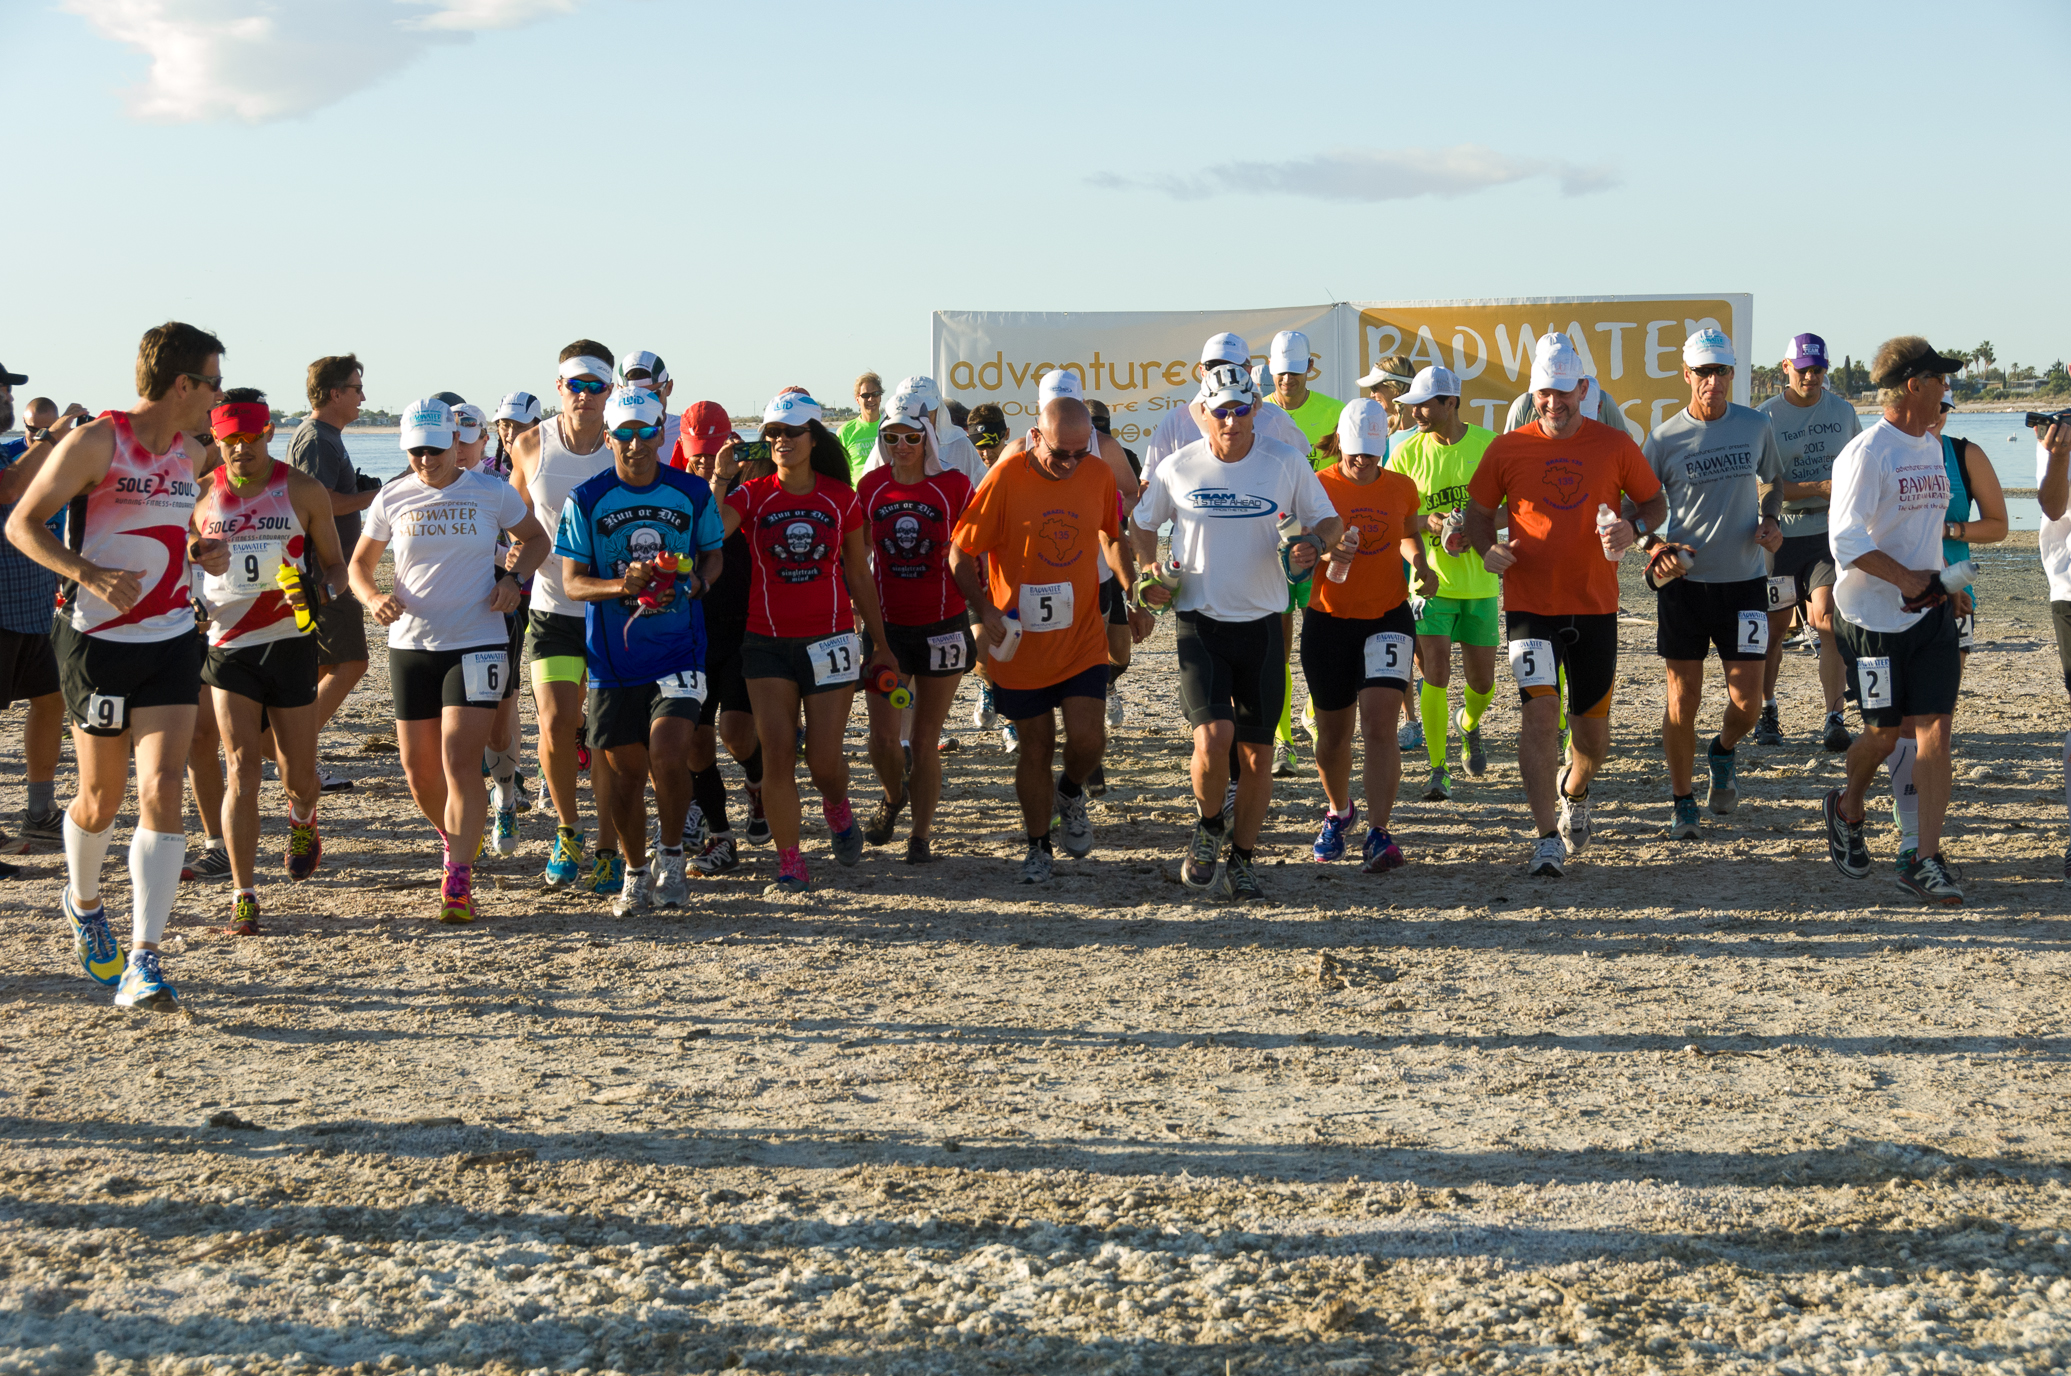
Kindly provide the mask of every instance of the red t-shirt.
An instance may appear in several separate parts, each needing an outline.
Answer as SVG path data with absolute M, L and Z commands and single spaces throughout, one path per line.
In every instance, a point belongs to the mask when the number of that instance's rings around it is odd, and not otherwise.
M 1644 503 L 1660 491 L 1661 483 L 1625 430 L 1586 419 L 1574 435 L 1561 440 L 1547 438 L 1536 422 L 1493 439 L 1467 488 L 1475 503 L 1493 510 L 1509 502 L 1507 539 L 1518 560 L 1503 576 L 1504 605 L 1509 609 L 1555 616 L 1616 613 L 1619 603 L 1619 563 L 1606 559 L 1595 529 L 1599 504 L 1618 510 L 1624 494 Z
M 783 488 L 780 475 L 774 474 L 745 483 L 730 492 L 725 502 L 739 513 L 752 558 L 748 631 L 771 637 L 818 637 L 853 630 L 852 604 L 842 573 L 841 557 L 845 533 L 863 525 L 862 508 L 853 490 L 816 473 L 812 491 L 794 495 Z
M 887 625 L 925 626 L 965 614 L 966 606 L 947 565 L 951 533 L 971 499 L 972 485 L 963 473 L 952 469 L 910 485 L 897 483 L 889 464 L 863 474 L 856 489 L 868 525 L 875 580 Z

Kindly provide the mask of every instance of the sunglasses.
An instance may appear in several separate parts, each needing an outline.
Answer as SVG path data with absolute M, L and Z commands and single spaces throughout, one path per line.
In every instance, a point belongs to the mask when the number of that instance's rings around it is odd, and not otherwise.
M 616 427 L 611 432 L 612 436 L 622 442 L 629 443 L 639 440 L 652 440 L 662 432 L 663 427 L 659 424 L 653 425 L 635 424 Z
M 1090 456 L 1092 452 L 1089 448 L 1075 451 L 1066 451 L 1046 442 L 1045 446 L 1048 453 L 1054 459 L 1065 461 L 1080 461 Z
M 857 394 L 859 399 L 865 401 L 875 401 L 881 399 L 883 393 L 879 392 L 863 392 Z
M 1248 403 L 1239 406 L 1212 409 L 1211 413 L 1217 420 L 1224 420 L 1234 418 L 1243 418 L 1252 414 L 1254 407 Z
M 1699 378 L 1712 379 L 1730 375 L 1733 370 L 1729 365 L 1714 365 L 1699 366 L 1692 369 L 1693 374 Z
M 793 439 L 808 435 L 810 431 L 809 426 L 797 426 L 772 424 L 764 426 L 763 433 L 764 440 L 779 436 Z
M 212 376 L 191 372 L 182 372 L 179 376 L 190 379 L 214 392 L 221 392 L 223 379 L 222 374 Z
M 446 453 L 446 449 L 430 446 L 411 447 L 407 452 L 413 459 L 428 459 Z
M 564 384 L 569 391 L 578 395 L 591 396 L 604 393 L 609 387 L 608 382 L 578 378 L 564 379 Z
M 251 445 L 261 442 L 264 438 L 262 433 L 252 433 L 240 432 L 217 438 L 216 442 L 221 446 L 244 445 Z
M 906 433 L 887 432 L 881 432 L 883 440 L 889 445 L 894 446 L 904 445 L 917 446 L 924 444 L 924 436 L 918 432 Z

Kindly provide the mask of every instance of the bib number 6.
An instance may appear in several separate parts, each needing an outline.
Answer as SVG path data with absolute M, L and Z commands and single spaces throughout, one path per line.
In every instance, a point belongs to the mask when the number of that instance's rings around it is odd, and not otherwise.
M 464 655 L 462 662 L 464 691 L 469 703 L 495 704 L 502 699 L 508 669 L 507 654 L 502 651 L 480 651 Z
M 1542 639 L 1518 639 L 1508 642 L 1509 658 L 1514 678 L 1521 688 L 1554 688 L 1557 684 L 1557 669 L 1552 642 Z

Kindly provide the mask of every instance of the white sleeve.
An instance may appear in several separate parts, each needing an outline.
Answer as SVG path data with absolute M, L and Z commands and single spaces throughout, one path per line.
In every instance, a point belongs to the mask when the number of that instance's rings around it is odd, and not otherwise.
M 1315 471 L 1305 462 L 1299 462 L 1290 466 L 1295 468 L 1293 502 L 1294 513 L 1305 530 L 1312 529 L 1320 520 L 1339 517 L 1340 513 L 1335 508 Z
M 525 517 L 529 510 L 529 503 L 523 494 L 505 482 L 497 481 L 498 495 L 498 524 L 500 532 L 513 530 Z M 550 541 L 554 536 L 554 531 L 548 530 L 548 537 Z
M 982 481 L 986 473 L 986 467 L 973 442 L 964 433 L 960 433 L 939 451 L 941 460 L 946 467 L 962 472 L 971 482 L 974 488 Z
M 1867 458 L 1869 447 L 1852 441 L 1836 458 L 1831 471 L 1832 484 L 1828 517 L 1830 549 L 1839 568 L 1850 568 L 1856 560 L 1877 548 L 1870 531 L 1871 520 L 1878 512 L 1882 500 L 1881 463 Z
M 1308 455 L 1314 447 L 1286 410 L 1271 402 L 1263 404 L 1259 416 L 1265 422 L 1262 432 L 1266 437 L 1288 445 L 1304 456 Z
M 380 491 L 365 510 L 363 534 L 367 537 L 386 544 L 392 539 L 391 519 L 388 508 L 388 491 Z M 347 551 L 347 559 L 351 559 L 351 551 Z
M 1167 413 L 1161 421 L 1146 444 L 1142 460 L 1143 480 L 1147 483 L 1160 462 L 1192 441 L 1182 430 L 1193 428 L 1190 414 L 1184 407 Z
M 1174 518 L 1176 510 L 1171 500 L 1166 482 L 1167 470 L 1151 472 L 1147 465 L 1142 492 L 1129 518 L 1139 527 L 1147 531 L 1155 531 L 1167 521 Z

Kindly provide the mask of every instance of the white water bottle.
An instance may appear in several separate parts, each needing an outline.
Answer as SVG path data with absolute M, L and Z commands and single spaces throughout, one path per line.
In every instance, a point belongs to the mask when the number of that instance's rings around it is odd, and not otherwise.
M 1976 564 L 1970 560 L 1965 560 L 1956 564 L 1945 567 L 1940 576 L 1940 580 L 1946 592 L 1953 595 L 1961 591 L 1975 581 L 1976 573 Z
M 992 658 L 997 662 L 1005 662 L 1011 660 L 1018 649 L 1023 633 L 1023 629 L 1017 609 L 1005 613 L 1007 624 L 1005 638 L 999 645 L 991 649 Z
M 1613 551 L 1608 544 L 1609 531 L 1619 522 L 1621 517 L 1606 504 L 1600 502 L 1597 513 L 1596 524 L 1600 542 L 1604 544 L 1605 556 L 1608 560 L 1617 561 L 1622 557 L 1622 551 Z
M 1349 552 L 1332 559 L 1327 570 L 1327 578 L 1334 583 L 1344 583 L 1348 577 L 1352 558 L 1356 557 L 1359 549 L 1360 529 L 1355 525 L 1346 527 L 1340 546 L 1341 552 L 1349 545 Z

